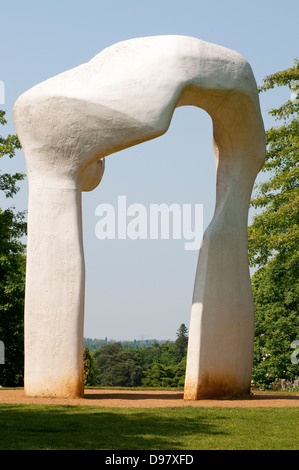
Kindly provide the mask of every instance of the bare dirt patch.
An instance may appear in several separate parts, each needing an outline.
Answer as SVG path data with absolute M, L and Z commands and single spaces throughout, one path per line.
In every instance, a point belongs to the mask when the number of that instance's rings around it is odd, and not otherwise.
M 272 394 L 260 392 L 253 394 L 250 398 L 244 399 L 199 400 L 183 400 L 183 392 L 159 390 L 115 390 L 89 389 L 85 390 L 84 398 L 63 398 L 41 397 L 32 397 L 26 396 L 24 390 L 16 389 L 0 389 L 0 404 L 33 404 L 56 405 L 69 405 L 73 406 L 80 405 L 106 407 L 121 407 L 144 408 L 167 407 L 184 407 L 188 406 L 201 407 L 295 407 L 299 407 L 299 394 Z

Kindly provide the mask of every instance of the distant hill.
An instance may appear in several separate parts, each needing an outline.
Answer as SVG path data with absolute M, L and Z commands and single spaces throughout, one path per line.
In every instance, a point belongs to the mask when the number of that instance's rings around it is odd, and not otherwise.
M 107 345 L 110 344 L 116 343 L 116 342 L 121 344 L 123 348 L 134 348 L 132 349 L 149 346 L 154 343 L 162 344 L 168 341 L 171 343 L 174 341 L 166 340 L 147 339 L 141 340 L 136 340 L 130 341 L 128 340 L 118 341 L 111 339 L 108 340 L 107 338 L 103 339 L 89 338 L 84 338 L 84 347 L 88 346 L 88 348 L 91 352 L 99 348 Z

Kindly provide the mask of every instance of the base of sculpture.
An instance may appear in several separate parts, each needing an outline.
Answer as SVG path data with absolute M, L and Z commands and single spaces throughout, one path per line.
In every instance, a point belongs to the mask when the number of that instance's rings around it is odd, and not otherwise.
M 247 387 L 244 389 L 238 389 L 234 383 L 211 383 L 198 386 L 194 383 L 194 387 L 185 387 L 184 392 L 184 400 L 197 400 L 220 399 L 246 398 L 249 398 L 251 393 L 251 387 Z
M 36 385 L 30 381 L 30 383 L 28 386 L 25 382 L 24 390 L 26 395 L 31 397 L 52 398 L 84 398 L 84 380 L 80 380 L 75 383 L 72 379 L 63 379 L 62 377 L 60 383 L 55 383 L 50 385 L 37 383 Z

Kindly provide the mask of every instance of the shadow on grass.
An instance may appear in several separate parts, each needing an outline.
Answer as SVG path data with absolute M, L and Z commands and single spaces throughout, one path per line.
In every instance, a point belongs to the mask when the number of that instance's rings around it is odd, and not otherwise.
M 89 393 L 84 395 L 87 400 L 102 400 L 106 399 L 121 400 L 147 400 L 151 399 L 162 400 L 174 400 L 178 399 L 182 400 L 184 396 L 183 392 L 171 393 L 166 392 L 162 393 L 160 392 L 158 393 L 154 391 L 151 393 L 147 392 L 145 393 L 141 391 L 139 392 L 132 392 L 122 391 L 115 393 L 111 392 L 104 392 L 98 393 Z
M 178 391 L 176 393 L 167 391 L 162 392 L 154 390 L 150 393 L 148 388 L 146 392 L 138 391 L 133 392 L 124 390 L 115 392 L 104 389 L 103 391 L 99 392 L 95 390 L 89 389 L 89 391 L 84 398 L 88 400 L 105 400 L 109 399 L 118 400 L 147 400 L 151 399 L 160 400 L 182 400 L 185 393 Z M 235 401 L 251 401 L 253 402 L 257 400 L 275 400 L 286 401 L 290 400 L 299 402 L 299 395 L 276 393 L 255 393 L 247 397 L 233 397 L 228 400 Z M 220 397 L 219 400 L 223 400 Z
M 105 408 L 62 406 L 14 405 L 1 405 L 0 410 L 0 428 L 1 432 L 0 449 L 4 450 L 59 449 L 72 450 L 90 449 L 117 450 L 166 450 L 195 449 L 202 438 L 223 435 L 223 425 L 219 426 L 219 420 L 227 419 L 218 415 L 213 418 L 211 414 L 207 417 L 203 411 L 198 409 L 164 409 L 160 408 L 145 410 L 128 409 Z

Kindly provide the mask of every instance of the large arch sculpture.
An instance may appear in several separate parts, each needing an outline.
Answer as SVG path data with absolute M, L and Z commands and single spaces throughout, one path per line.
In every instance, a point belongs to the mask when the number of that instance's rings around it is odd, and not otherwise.
M 76 397 L 84 395 L 83 372 L 84 263 L 81 214 L 81 191 L 94 189 L 101 180 L 106 156 L 163 134 L 168 130 L 175 107 L 192 104 L 207 111 L 212 118 L 214 148 L 217 172 L 216 203 L 214 216 L 204 235 L 196 274 L 190 324 L 184 398 L 190 399 L 249 394 L 252 369 L 254 326 L 254 311 L 247 256 L 247 227 L 248 209 L 253 183 L 264 161 L 265 148 L 264 131 L 255 79 L 250 66 L 240 54 L 223 47 L 185 36 L 155 36 L 129 40 L 108 47 L 88 62 L 38 84 L 20 96 L 14 105 L 14 123 L 25 154 L 29 186 L 27 266 L 25 308 L 25 390 L 28 395 L 72 396 Z

